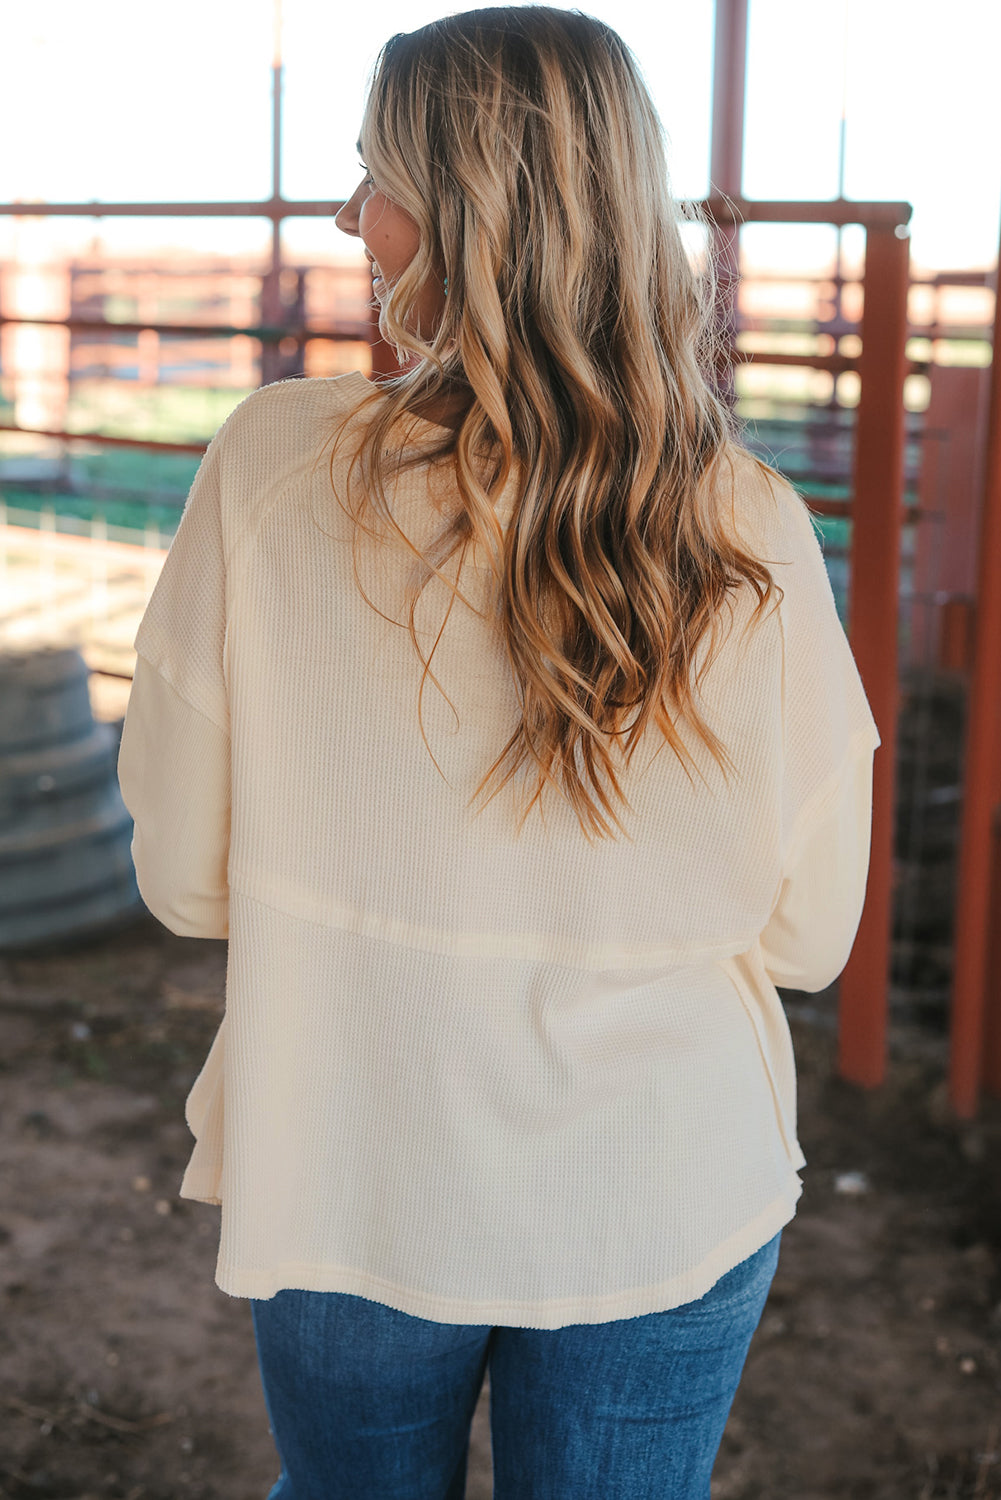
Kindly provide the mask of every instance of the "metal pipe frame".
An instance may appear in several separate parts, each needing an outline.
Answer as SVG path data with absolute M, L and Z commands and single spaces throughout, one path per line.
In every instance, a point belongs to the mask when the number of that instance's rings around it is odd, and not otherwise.
M 997 969 L 989 966 L 992 949 L 1001 957 L 1001 936 L 991 929 L 1001 914 L 1001 279 L 996 292 L 985 477 L 981 513 L 974 629 L 973 666 L 968 715 L 955 929 L 949 1079 L 950 1102 L 959 1118 L 969 1119 L 976 1113 L 982 1083 L 1001 1094 L 1001 989 Z
M 857 416 L 851 566 L 850 638 L 882 740 L 874 766 L 873 829 L 867 899 L 853 953 L 840 981 L 839 1066 L 844 1077 L 871 1088 L 885 1075 L 892 890 L 892 850 L 898 674 L 897 628 L 901 526 L 904 520 L 904 421 L 903 382 L 906 370 L 909 204 L 902 203 L 833 201 L 765 202 L 712 194 L 697 206 L 711 230 L 732 229 L 746 222 L 860 224 L 866 229 L 862 354 L 858 360 L 847 356 L 770 356 L 773 363 L 822 364 L 833 371 L 858 367 L 862 381 Z M 81 215 L 262 216 L 273 221 L 273 251 L 279 244 L 280 220 L 295 215 L 334 216 L 341 202 L 289 202 L 275 192 L 267 202 L 220 204 L 60 204 L 0 205 L 0 213 Z M 379 338 L 377 307 L 372 306 L 368 323 L 374 379 L 397 373 L 396 353 Z M 280 311 L 267 322 L 276 333 Z M 77 435 L 100 443 L 100 434 Z M 993 595 L 1001 603 L 1000 583 Z
M 301 323 L 244 326 L 146 321 L 131 322 L 71 317 L 64 319 L 0 313 L 0 325 L 18 325 L 67 329 L 73 332 L 85 332 L 132 335 L 149 331 L 187 339 L 249 337 L 264 342 L 276 343 L 290 336 L 302 341 L 317 340 L 367 342 L 369 337 L 368 320 L 344 321 L 320 328 Z
M 274 221 L 290 217 L 333 217 L 343 205 L 343 200 L 288 200 L 278 194 L 264 200 L 172 202 L 77 202 L 73 203 L 19 202 L 0 204 L 0 215 L 19 217 L 71 216 L 101 219 L 107 217 L 154 217 L 177 218 L 223 217 L 264 218 Z
M 748 19 L 748 0 L 716 0 L 710 160 L 710 177 L 715 188 L 726 195 L 739 196 L 742 190 Z
M 882 741 L 874 759 L 872 827 L 867 895 L 854 947 L 839 982 L 839 1071 L 845 1079 L 868 1088 L 880 1084 L 885 1076 L 892 909 L 896 747 L 899 688 L 898 635 L 900 546 L 904 506 L 904 399 L 909 243 L 894 227 L 880 227 L 867 233 L 862 331 L 861 388 L 856 431 L 853 518 L 850 567 L 849 638 Z
M 702 210 L 717 226 L 757 222 L 827 224 L 837 226 L 857 224 L 873 228 L 892 228 L 909 222 L 912 210 L 910 204 L 881 201 L 829 200 L 751 200 L 733 195 L 710 194 L 706 199 L 680 203 L 682 214 Z M 69 216 L 90 218 L 119 217 L 240 217 L 279 220 L 291 217 L 335 217 L 346 200 L 292 200 L 274 196 L 266 200 L 158 203 L 109 203 L 87 202 L 65 203 L 0 203 L 0 215 L 19 217 Z

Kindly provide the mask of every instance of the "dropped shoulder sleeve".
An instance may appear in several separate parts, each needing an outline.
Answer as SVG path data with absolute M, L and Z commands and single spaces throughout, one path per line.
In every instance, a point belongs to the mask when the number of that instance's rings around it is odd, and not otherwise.
M 782 878 L 772 916 L 760 939 L 765 965 L 774 984 L 816 992 L 833 981 L 847 961 L 862 912 L 870 850 L 872 779 L 872 757 L 881 740 L 839 616 L 811 513 L 800 499 L 786 488 L 784 495 L 790 564 L 775 570 L 785 594 L 779 610 L 783 639 L 783 713 Z
M 133 855 L 141 895 L 153 914 L 178 935 L 223 938 L 229 933 L 227 868 L 230 818 L 230 753 L 229 716 L 223 658 L 226 624 L 226 564 L 221 507 L 221 468 L 232 416 L 211 442 L 194 481 L 181 520 L 135 640 L 137 661 L 119 755 L 119 776 L 123 797 L 134 820 Z

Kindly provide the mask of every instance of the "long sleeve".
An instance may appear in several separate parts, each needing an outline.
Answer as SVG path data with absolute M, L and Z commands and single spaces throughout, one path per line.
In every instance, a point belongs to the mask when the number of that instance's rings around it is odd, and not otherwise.
M 135 822 L 132 850 L 140 892 L 152 913 L 177 935 L 222 938 L 228 936 L 228 865 L 230 825 L 230 714 L 224 662 L 227 570 L 222 514 L 222 446 L 231 418 L 212 441 L 195 478 L 179 527 L 136 635 L 137 662 L 119 755 L 119 779 L 123 798 Z
M 811 992 L 827 988 L 846 965 L 857 932 L 865 896 L 870 851 L 873 749 L 865 740 L 854 751 L 843 771 L 832 783 L 810 828 L 801 835 L 782 880 L 777 901 L 760 941 L 766 971 L 777 986 Z
M 147 907 L 168 929 L 180 936 L 227 938 L 229 895 L 227 873 L 230 824 L 230 742 L 227 734 L 184 699 L 154 667 L 139 655 L 122 737 L 118 771 L 123 798 L 135 822 L 132 850 L 140 892 Z
M 775 571 L 784 593 L 779 613 L 783 645 L 783 744 L 780 876 L 771 913 L 759 939 L 765 968 L 775 985 L 816 993 L 834 981 L 848 960 L 859 924 L 865 896 L 871 841 L 873 755 L 881 740 L 836 605 L 813 518 L 803 501 L 785 486 L 774 486 L 782 520 L 782 536 L 768 539 L 763 555 L 787 559 Z

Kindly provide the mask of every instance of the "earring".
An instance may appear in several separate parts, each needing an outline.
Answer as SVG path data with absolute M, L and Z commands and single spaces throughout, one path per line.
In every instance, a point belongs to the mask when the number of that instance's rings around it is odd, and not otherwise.
M 449 279 L 447 275 L 444 278 L 444 295 L 448 296 Z

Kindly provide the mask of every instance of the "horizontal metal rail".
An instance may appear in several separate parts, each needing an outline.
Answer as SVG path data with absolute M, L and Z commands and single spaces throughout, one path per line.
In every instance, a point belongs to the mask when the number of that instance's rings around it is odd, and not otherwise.
M 199 455 L 206 451 L 207 443 L 169 442 L 121 436 L 115 436 L 92 432 L 76 432 L 57 429 L 30 428 L 0 423 L 0 433 L 18 433 L 64 441 L 136 448 L 162 452 L 184 453 Z
M 59 318 L 0 312 L 0 326 L 26 326 L 44 328 L 64 328 L 74 332 L 134 336 L 147 331 L 163 336 L 188 339 L 249 337 L 266 343 L 278 343 L 289 337 L 305 343 L 313 340 L 370 342 L 369 320 L 345 320 L 322 326 L 302 322 L 272 325 L 244 325 L 162 322 L 151 320 L 125 321 L 75 317 Z M 777 317 L 771 321 L 759 315 L 741 316 L 738 333 L 834 338 L 854 335 L 858 325 L 843 319 L 835 327 L 820 320 Z M 732 354 L 738 360 L 779 364 L 807 363 L 823 369 L 838 370 L 857 368 L 859 356 L 830 353 L 802 354 L 785 351 L 749 350 L 738 347 Z M 929 342 L 989 342 L 989 330 L 979 324 L 964 325 L 918 324 L 908 327 L 907 341 L 919 339 Z M 803 327 L 775 329 L 774 323 L 802 322 Z M 928 360 L 911 360 L 912 367 L 927 367 Z M 759 278 L 748 277 L 753 284 Z
M 0 203 L 0 215 L 23 217 L 65 216 L 97 218 L 110 217 L 256 217 L 278 220 L 289 217 L 333 217 L 343 205 L 344 200 L 320 200 L 298 201 L 272 197 L 266 200 L 196 202 L 105 202 L 99 201 L 63 203 L 37 202 Z
M 875 229 L 903 229 L 909 224 L 912 214 L 912 206 L 905 202 L 834 200 L 787 201 L 783 200 L 753 200 L 712 195 L 690 206 L 702 210 L 711 221 L 721 225 L 768 222 L 773 223 L 813 223 L 840 226 L 858 224 Z
M 279 196 L 262 200 L 198 202 L 118 203 L 97 201 L 69 203 L 21 202 L 0 204 L 0 214 L 24 217 L 64 216 L 83 217 L 259 217 L 277 221 L 290 217 L 334 217 L 346 200 L 289 200 Z M 858 224 L 874 228 L 894 228 L 908 225 L 912 212 L 911 204 L 879 201 L 823 200 L 799 201 L 744 199 L 712 195 L 708 198 L 681 203 L 682 213 L 699 212 L 718 225 L 760 222 L 787 223 L 818 223 L 839 226 Z
M 133 335 L 146 332 L 185 338 L 219 337 L 223 338 L 250 337 L 265 342 L 278 342 L 289 337 L 307 341 L 317 339 L 368 342 L 370 337 L 368 320 L 346 320 L 333 326 L 317 327 L 302 323 L 246 326 L 192 323 L 188 324 L 141 321 L 129 322 L 76 317 L 56 318 L 0 312 L 0 325 L 21 325 L 46 328 L 65 328 L 73 332 L 88 332 Z

